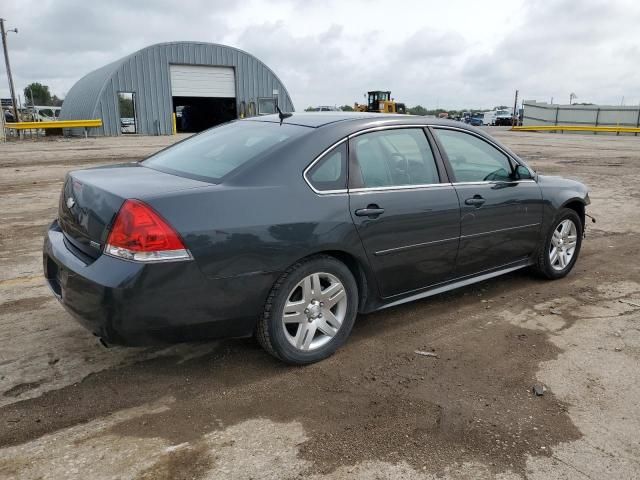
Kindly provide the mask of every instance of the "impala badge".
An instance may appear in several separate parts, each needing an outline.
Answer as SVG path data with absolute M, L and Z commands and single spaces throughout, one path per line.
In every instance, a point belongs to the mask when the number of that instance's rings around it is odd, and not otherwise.
M 75 204 L 76 203 L 73 197 L 68 197 L 67 202 L 66 200 L 66 205 L 69 209 L 73 208 L 73 207 Z

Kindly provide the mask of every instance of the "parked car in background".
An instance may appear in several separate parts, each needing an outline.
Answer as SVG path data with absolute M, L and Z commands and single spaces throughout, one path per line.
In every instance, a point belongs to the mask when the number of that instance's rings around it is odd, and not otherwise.
M 513 116 L 512 111 L 508 110 L 497 110 L 495 118 L 495 125 L 500 126 L 511 126 L 513 122 Z
M 586 187 L 577 181 L 537 174 L 519 157 L 485 133 L 458 122 L 421 117 L 372 113 L 296 113 L 249 118 L 218 126 L 165 149 L 140 162 L 69 172 L 63 185 L 57 219 L 48 227 L 43 250 L 44 274 L 55 296 L 77 320 L 106 343 L 138 345 L 162 341 L 255 335 L 267 352 L 291 364 L 308 364 L 328 357 L 346 341 L 358 314 L 388 308 L 528 267 L 550 280 L 564 277 L 573 269 L 580 251 L 589 196 Z
M 334 106 L 319 106 L 313 108 L 307 111 L 314 112 L 337 112 L 341 111 L 338 107 Z
M 484 113 L 477 113 L 470 117 L 470 118 L 468 123 L 473 126 L 482 126 L 484 121 Z
M 15 118 L 13 113 L 10 109 L 6 108 L 8 109 L 3 109 L 2 112 L 4 119 L 6 123 L 10 123 L 15 122 Z
M 127 117 L 124 117 L 120 118 L 121 129 L 121 133 L 136 133 L 136 129 L 135 118 Z
M 27 107 L 25 111 L 25 117 L 32 121 L 44 122 L 45 121 L 57 121 L 59 118 L 61 107 L 47 106 L 33 106 L 31 107 Z
M 487 111 L 483 112 L 483 123 L 481 123 L 485 126 L 491 126 L 495 125 L 495 121 L 497 116 L 497 112 L 495 110 L 493 111 Z

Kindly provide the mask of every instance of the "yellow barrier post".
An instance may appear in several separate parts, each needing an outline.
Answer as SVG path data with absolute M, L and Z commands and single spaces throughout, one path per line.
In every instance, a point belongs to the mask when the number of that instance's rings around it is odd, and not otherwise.
M 55 121 L 33 122 L 25 122 L 7 123 L 6 128 L 18 130 L 40 129 L 59 128 L 85 128 L 102 127 L 102 119 L 93 119 L 91 120 L 65 120 Z
M 176 114 L 177 113 L 173 112 L 172 117 L 172 134 L 175 135 L 177 134 L 177 125 Z
M 24 122 L 6 123 L 5 128 L 9 129 L 13 129 L 20 132 L 21 137 L 24 130 L 43 129 L 64 129 L 83 128 L 86 139 L 88 136 L 88 128 L 96 128 L 102 126 L 102 119 L 91 119 L 89 120 L 65 120 L 55 121 L 33 122 Z

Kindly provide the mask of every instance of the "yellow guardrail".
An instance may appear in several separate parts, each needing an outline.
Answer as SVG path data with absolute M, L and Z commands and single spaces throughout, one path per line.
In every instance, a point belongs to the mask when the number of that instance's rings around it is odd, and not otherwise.
M 640 127 L 610 126 L 589 126 L 567 125 L 533 125 L 529 126 L 516 126 L 512 127 L 512 130 L 517 131 L 565 131 L 588 132 L 598 132 L 621 133 L 640 133 Z
M 39 129 L 82 128 L 93 128 L 102 126 L 102 119 L 92 119 L 90 120 L 65 120 L 55 121 L 33 122 L 26 122 L 6 123 L 4 128 L 19 130 Z

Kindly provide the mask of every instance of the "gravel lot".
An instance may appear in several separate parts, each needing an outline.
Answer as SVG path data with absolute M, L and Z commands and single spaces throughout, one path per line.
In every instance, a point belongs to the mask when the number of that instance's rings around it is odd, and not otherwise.
M 590 225 L 578 264 L 570 276 L 557 282 L 540 281 L 523 271 L 437 297 L 358 318 L 350 341 L 332 359 L 304 368 L 287 367 L 270 358 L 251 340 L 183 344 L 166 348 L 103 348 L 66 314 L 48 290 L 41 275 L 42 232 L 55 216 L 61 181 L 69 169 L 136 160 L 175 141 L 177 137 L 135 137 L 14 142 L 0 146 L 0 396 L 0 479 L 199 479 L 378 478 L 623 479 L 640 478 L 640 187 L 640 137 L 520 133 L 497 128 L 490 131 L 541 172 L 580 179 L 590 186 L 595 225 Z M 537 398 L 530 390 L 534 382 L 546 385 L 546 395 Z M 438 358 L 414 355 L 416 349 L 436 351 Z

